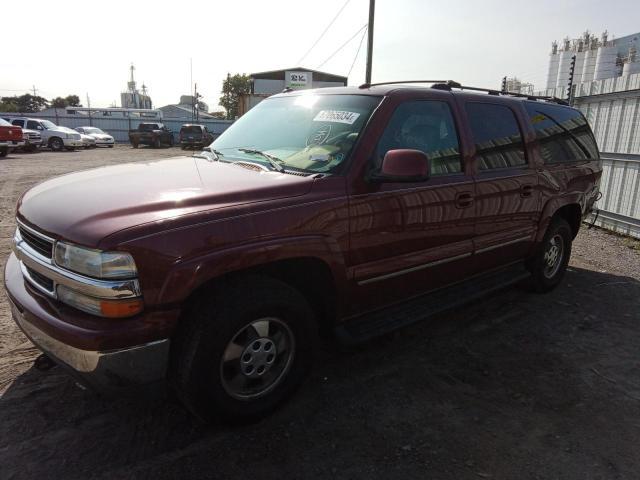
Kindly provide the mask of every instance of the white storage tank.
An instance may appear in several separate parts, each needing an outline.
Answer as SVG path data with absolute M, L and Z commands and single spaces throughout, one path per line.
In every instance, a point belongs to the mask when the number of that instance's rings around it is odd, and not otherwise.
M 581 76 L 581 82 L 584 83 L 592 81 L 594 77 L 596 61 L 597 53 L 597 49 L 590 49 L 585 52 L 585 54 Z
M 549 89 L 555 88 L 557 80 L 560 57 L 558 53 L 553 53 L 553 51 L 550 55 L 549 69 L 546 84 L 546 88 Z
M 640 73 L 640 62 L 636 61 L 634 62 L 628 62 L 624 64 L 622 74 L 623 76 L 627 76 L 632 75 L 638 73 Z
M 618 76 L 618 69 L 616 63 L 618 55 L 617 47 L 613 46 L 602 46 L 598 48 L 595 69 L 594 76 L 594 80 L 601 80 Z
M 559 65 L 557 78 L 556 83 L 556 87 L 564 87 L 568 85 L 569 77 L 569 72 L 570 66 L 574 52 L 568 49 L 561 52 L 560 53 Z

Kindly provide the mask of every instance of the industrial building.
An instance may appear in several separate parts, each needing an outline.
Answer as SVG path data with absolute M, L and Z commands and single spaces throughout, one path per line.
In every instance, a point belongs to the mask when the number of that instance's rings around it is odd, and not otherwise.
M 121 93 L 121 108 L 146 109 L 151 109 L 153 108 L 151 99 L 147 93 L 147 87 L 143 82 L 142 91 L 138 91 L 134 75 L 135 68 L 133 64 L 130 67 L 130 79 L 127 85 L 127 90 Z
M 552 43 L 546 88 L 536 94 L 568 99 L 571 62 L 575 54 L 575 67 L 570 102 L 584 113 L 594 132 L 603 160 L 603 173 L 601 185 L 602 198 L 596 205 L 600 211 L 595 221 L 597 225 L 635 237 L 640 238 L 640 54 L 640 32 L 612 40 L 606 31 L 598 38 L 585 31 L 582 37 L 572 40 L 566 37 L 560 49 L 557 43 Z
M 516 77 L 510 77 L 505 79 L 504 83 L 504 87 L 505 91 L 515 93 L 522 94 L 533 95 L 534 91 L 534 85 L 530 83 L 524 82 Z
M 197 109 L 192 95 L 181 95 L 179 103 L 163 106 L 158 109 L 163 112 L 164 117 L 171 118 L 179 118 L 191 121 L 198 119 L 211 119 L 220 118 L 220 116 L 209 114 L 209 108 L 207 104 L 200 100 L 197 103 Z
M 346 86 L 348 81 L 347 77 L 337 75 L 304 68 L 301 67 L 287 69 L 270 71 L 249 74 L 251 82 L 251 93 L 241 96 L 239 107 L 239 115 L 242 115 L 255 106 L 265 98 L 274 94 L 282 92 L 285 88 L 294 90 L 303 89 Z

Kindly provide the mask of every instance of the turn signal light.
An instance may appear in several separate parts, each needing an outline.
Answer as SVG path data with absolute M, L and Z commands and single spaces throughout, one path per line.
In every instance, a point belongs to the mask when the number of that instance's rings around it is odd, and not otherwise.
M 100 303 L 100 307 L 102 316 L 110 318 L 116 318 L 129 317 L 140 313 L 143 309 L 143 303 L 141 299 L 133 299 L 129 300 L 118 300 L 112 301 L 102 300 Z

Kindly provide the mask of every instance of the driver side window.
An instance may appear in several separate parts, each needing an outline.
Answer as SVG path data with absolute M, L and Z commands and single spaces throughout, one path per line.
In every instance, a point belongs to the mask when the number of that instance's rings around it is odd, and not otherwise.
M 430 175 L 440 175 L 453 174 L 462 172 L 462 162 L 457 131 L 449 105 L 445 102 L 428 100 L 406 102 L 398 106 L 392 116 L 377 146 L 373 161 L 374 172 L 379 170 L 385 155 L 389 150 L 402 149 L 411 149 L 423 151 L 430 159 Z

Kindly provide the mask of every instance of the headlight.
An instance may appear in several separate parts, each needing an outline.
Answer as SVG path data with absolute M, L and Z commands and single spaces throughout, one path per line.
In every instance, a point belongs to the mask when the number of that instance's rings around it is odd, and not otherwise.
M 76 246 L 57 241 L 56 245 L 54 258 L 57 265 L 74 272 L 96 278 L 107 279 L 115 279 L 132 278 L 137 276 L 137 270 L 133 258 L 130 254 L 119 252 L 106 252 Z
M 143 307 L 143 303 L 141 298 L 137 298 L 116 300 L 108 300 L 95 298 L 81 293 L 62 285 L 58 285 L 57 290 L 57 295 L 59 300 L 71 306 L 88 313 L 104 317 L 113 318 L 121 318 L 133 316 L 142 311 Z

